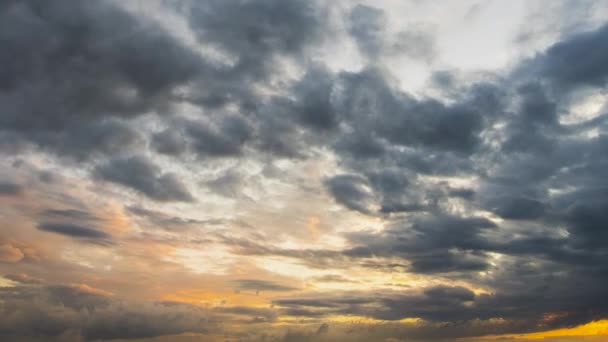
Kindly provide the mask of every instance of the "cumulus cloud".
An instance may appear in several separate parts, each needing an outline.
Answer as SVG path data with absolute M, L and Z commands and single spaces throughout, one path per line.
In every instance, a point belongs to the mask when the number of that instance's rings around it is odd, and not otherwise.
M 104 164 L 98 166 L 95 171 L 96 176 L 104 180 L 120 184 L 134 189 L 155 200 L 162 201 L 192 201 L 193 197 L 186 188 L 176 177 L 173 173 L 163 173 L 153 162 L 142 156 L 133 156 L 133 157 L 113 159 Z

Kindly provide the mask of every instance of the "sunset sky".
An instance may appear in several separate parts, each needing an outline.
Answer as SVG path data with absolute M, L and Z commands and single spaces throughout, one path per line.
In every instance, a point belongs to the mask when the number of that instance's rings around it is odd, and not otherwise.
M 0 341 L 134 341 L 221 342 L 231 341 L 488 342 L 493 341 L 608 342 L 608 0 L 442 0 L 0 0 Z

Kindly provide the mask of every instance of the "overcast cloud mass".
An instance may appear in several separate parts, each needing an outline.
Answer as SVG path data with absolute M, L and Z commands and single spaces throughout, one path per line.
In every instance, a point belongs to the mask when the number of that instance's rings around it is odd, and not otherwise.
M 4 0 L 0 2 L 0 341 L 478 341 L 543 339 L 552 342 L 608 340 L 608 0 L 475 1 L 313 0 Z

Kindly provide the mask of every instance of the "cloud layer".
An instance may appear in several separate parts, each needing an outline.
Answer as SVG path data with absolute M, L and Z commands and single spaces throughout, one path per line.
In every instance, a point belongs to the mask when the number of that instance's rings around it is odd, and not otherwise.
M 247 341 L 438 340 L 533 333 L 579 326 L 608 317 L 608 230 L 608 182 L 608 119 L 606 89 L 608 82 L 608 24 L 588 13 L 585 6 L 569 3 L 540 15 L 549 22 L 571 12 L 584 16 L 566 28 L 522 25 L 509 34 L 509 62 L 489 70 L 465 68 L 470 58 L 486 66 L 484 56 L 468 55 L 449 38 L 473 30 L 483 40 L 494 28 L 487 25 L 502 4 L 443 5 L 340 2 L 267 0 L 151 1 L 147 9 L 134 2 L 29 1 L 0 3 L 0 65 L 0 169 L 0 334 L 16 341 L 55 339 L 59 341 L 164 338 L 230 339 Z M 604 3 L 589 1 L 595 12 L 608 11 Z M 525 13 L 504 12 L 516 24 Z M 423 73 L 423 86 L 410 80 Z M 466 61 L 446 57 L 465 53 Z

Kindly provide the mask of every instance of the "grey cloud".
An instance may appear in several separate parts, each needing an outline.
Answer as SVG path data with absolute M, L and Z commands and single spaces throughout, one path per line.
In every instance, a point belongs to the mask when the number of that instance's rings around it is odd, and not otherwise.
M 16 183 L 8 182 L 4 181 L 0 181 L 0 195 L 16 195 L 22 192 L 23 190 L 22 186 Z
M 449 194 L 450 196 L 459 197 L 465 199 L 470 200 L 474 198 L 476 193 L 475 190 L 466 188 L 451 188 L 453 189 L 449 189 Z
M 366 5 L 359 4 L 351 9 L 349 17 L 348 30 L 350 34 L 354 39 L 361 54 L 368 58 L 373 62 L 383 55 L 401 57 L 406 56 L 414 60 L 419 60 L 427 62 L 431 62 L 435 57 L 437 53 L 435 43 L 435 38 L 431 31 L 421 26 L 417 27 L 412 26 L 406 30 L 394 34 L 387 32 L 386 27 L 388 19 L 384 10 Z
M 329 275 L 320 276 L 315 278 L 316 283 L 317 282 L 330 283 L 347 283 L 358 282 L 358 281 L 343 277 L 344 276 L 333 274 L 327 274 Z
M 410 225 L 399 223 L 379 234 L 359 233 L 353 233 L 349 235 L 351 242 L 361 248 L 354 248 L 347 252 L 350 257 L 366 257 L 370 255 L 388 257 L 400 257 L 410 262 L 410 271 L 421 273 L 466 272 L 486 269 L 488 265 L 483 252 L 489 248 L 489 241 L 481 235 L 485 230 L 497 228 L 494 223 L 486 219 L 475 217 L 462 218 L 443 214 L 436 212 L 414 218 Z
M 40 214 L 44 217 L 55 219 L 75 220 L 90 221 L 99 221 L 100 219 L 94 215 L 87 211 L 80 210 L 76 209 L 47 209 Z
M 278 314 L 276 310 L 269 308 L 258 308 L 242 306 L 231 306 L 229 307 L 219 307 L 214 309 L 213 312 L 219 314 L 224 314 L 240 316 L 245 318 L 244 323 L 256 323 L 271 322 L 275 321 Z
M 101 179 L 120 184 L 134 189 L 155 200 L 162 201 L 193 201 L 193 197 L 181 182 L 172 173 L 164 173 L 154 164 L 149 160 L 141 156 L 133 156 L 133 157 L 113 159 L 106 163 L 96 167 L 95 171 L 95 175 Z
M 607 233 L 608 192 L 604 173 L 608 169 L 606 113 L 576 124 L 562 124 L 573 102 L 592 91 L 605 92 L 608 71 L 605 64 L 607 26 L 574 35 L 519 63 L 502 77 L 488 76 L 477 82 L 445 72 L 433 75 L 442 97 L 420 96 L 405 92 L 391 79 L 390 69 L 370 65 L 359 71 L 330 72 L 325 66 L 308 62 L 308 47 L 320 42 L 327 27 L 322 9 L 316 2 L 274 0 L 181 2 L 175 10 L 186 17 L 199 42 L 221 54 L 220 61 L 205 60 L 158 27 L 107 2 L 4 2 L 0 17 L 1 62 L 7 67 L 0 71 L 0 141 L 3 152 L 16 153 L 32 142 L 43 151 L 98 163 L 92 174 L 98 178 L 126 186 L 158 201 L 193 201 L 191 193 L 176 177 L 140 155 L 145 136 L 132 118 L 147 112 L 154 118 L 172 112 L 172 105 L 183 100 L 201 109 L 187 119 L 160 118 L 166 129 L 151 135 L 150 148 L 157 153 L 180 157 L 193 155 L 205 162 L 213 158 L 306 158 L 320 151 L 334 154 L 342 173 L 326 179 L 323 185 L 336 202 L 348 209 L 380 217 L 386 225 L 382 231 L 364 231 L 343 235 L 348 245 L 343 250 L 281 248 L 252 240 L 213 236 L 237 254 L 291 258 L 317 269 L 364 267 L 382 271 L 430 274 L 492 288 L 495 293 L 474 295 L 468 288 L 436 288 L 418 293 L 364 293 L 275 300 L 286 314 L 317 318 L 332 314 L 355 314 L 390 320 L 419 316 L 438 325 L 424 325 L 408 331 L 413 336 L 440 338 L 484 333 L 521 332 L 576 324 L 606 316 Z M 152 306 L 144 313 L 121 306 L 87 322 L 86 338 L 142 337 L 201 330 L 199 315 Z M 434 53 L 431 33 L 424 31 L 405 32 L 394 41 L 383 35 L 384 15 L 380 10 L 358 5 L 350 15 L 350 30 L 363 54 L 372 58 L 380 47 L 428 60 Z M 94 227 L 99 221 L 80 210 L 52 209 L 42 213 L 38 229 L 81 239 L 108 241 L 109 235 Z M 11 337 L 18 333 L 57 334 L 80 325 L 76 312 L 57 317 L 52 309 L 44 312 L 15 301 L 37 323 L 34 328 L 25 321 L 4 321 L 0 326 Z M 142 220 L 169 229 L 221 223 L 176 217 L 142 208 L 131 208 L 130 213 Z M 106 308 L 61 288 L 45 289 L 45 298 L 62 297 L 62 310 Z M 473 189 L 427 184 L 425 176 L 464 176 L 478 183 Z M 254 279 L 237 280 L 235 288 L 268 291 L 292 291 L 290 286 Z M 237 192 L 239 178 L 228 174 L 208 183 L 214 191 L 230 196 Z M 293 59 L 306 69 L 298 80 L 283 81 L 278 59 Z M 0 182 L 0 194 L 12 195 L 23 189 L 17 184 Z M 4 251 L 9 262 L 23 258 L 19 249 L 7 244 Z M 246 308 L 223 309 L 225 315 L 247 314 Z M 547 313 L 565 312 L 552 322 L 542 321 Z M 493 213 L 503 219 L 493 222 L 480 216 Z M 124 317 L 137 317 L 133 328 Z M 501 318 L 508 322 L 501 325 L 491 318 Z M 177 92 L 190 87 L 186 95 Z
M 212 316 L 209 311 L 196 306 L 179 303 L 162 303 L 126 301 L 84 291 L 76 287 L 60 285 L 50 286 L 22 286 L 0 289 L 5 305 L 1 308 L 0 323 L 0 334 L 10 340 L 21 340 L 25 338 L 48 340 L 67 335 L 79 340 L 101 340 L 147 338 L 191 332 L 204 333 L 217 328 L 212 322 Z M 86 315 L 81 314 L 83 310 L 87 311 Z
M 88 309 L 88 310 L 93 311 L 97 309 L 101 309 L 109 305 L 110 301 L 108 297 L 97 293 L 92 293 L 78 288 L 74 286 L 58 285 L 50 285 L 45 288 L 49 304 L 60 305 L 76 310 Z
M 341 91 L 337 96 L 336 106 L 338 111 L 343 113 L 354 130 L 362 130 L 375 133 L 377 137 L 382 138 L 393 145 L 417 148 L 427 148 L 434 151 L 450 151 L 467 154 L 473 152 L 480 143 L 479 134 L 484 126 L 484 122 L 501 111 L 500 95 L 495 87 L 473 87 L 456 103 L 447 105 L 435 99 L 417 99 L 396 89 L 379 70 L 369 69 L 356 73 L 344 73 L 340 75 L 339 82 Z
M 336 201 L 350 209 L 365 213 L 371 213 L 373 209 L 372 207 L 374 199 L 373 198 L 367 182 L 364 178 L 354 175 L 338 175 L 326 180 L 325 184 L 331 194 L 336 200 Z
M 603 42 L 608 34 L 608 26 L 604 25 L 596 30 L 580 33 L 555 44 L 550 47 L 543 53 L 537 56 L 523 66 L 523 71 L 527 71 L 531 70 L 535 72 L 540 76 L 548 79 L 560 88 L 570 88 L 580 86 L 597 86 L 602 87 L 606 85 L 608 74 L 608 69 L 603 61 L 608 57 L 608 49 Z
M 436 58 L 437 50 L 434 34 L 429 30 L 422 27 L 413 27 L 405 31 L 400 32 L 397 34 L 389 52 L 393 55 L 398 56 L 405 55 L 415 60 L 419 60 L 428 63 L 432 62 Z
M 235 288 L 239 290 L 249 290 L 258 292 L 259 291 L 282 292 L 291 291 L 296 290 L 296 288 L 279 284 L 271 281 L 267 281 L 258 279 L 240 279 L 234 281 Z
M 339 137 L 333 148 L 343 157 L 348 157 L 356 160 L 361 159 L 369 159 L 381 157 L 386 153 L 387 148 L 381 139 L 373 133 L 358 131 L 353 131 L 349 132 L 345 132 L 341 137 Z
M 132 149 L 133 150 L 143 147 L 143 139 L 139 133 L 134 129 L 129 127 L 126 123 L 111 119 L 101 118 L 90 122 L 76 123 L 78 122 L 66 123 L 66 129 L 62 131 L 56 132 L 42 131 L 36 132 L 29 136 L 30 139 L 40 145 L 41 149 L 50 151 L 58 154 L 71 156 L 80 161 L 87 160 L 94 156 L 105 155 L 111 155 L 115 153 Z
M 316 129 L 325 130 L 333 128 L 338 124 L 338 116 L 332 103 L 332 95 L 334 84 L 334 77 L 329 71 L 317 66 L 309 68 L 308 72 L 303 77 L 294 87 L 293 92 L 297 96 L 296 101 L 293 105 L 293 110 L 296 114 L 297 119 L 306 125 Z
M 203 2 L 195 1 L 185 8 L 190 26 L 202 42 L 213 44 L 236 60 L 234 64 L 230 69 L 230 73 L 243 79 L 251 78 L 256 79 L 268 77 L 267 70 L 273 66 L 273 58 L 278 55 L 288 55 L 299 58 L 306 46 L 321 38 L 324 26 L 322 15 L 314 2 L 297 0 L 291 1 L 270 0 L 256 1 L 238 1 L 234 0 L 224 1 L 215 0 Z
M 422 318 L 427 321 L 449 321 L 453 320 L 458 311 L 468 312 L 465 303 L 475 303 L 476 296 L 471 290 L 461 287 L 454 287 L 440 286 L 425 289 L 422 293 L 407 293 L 403 294 L 392 292 L 380 292 L 373 296 L 368 293 L 343 293 L 337 296 L 330 296 L 324 293 L 315 297 L 290 298 L 278 299 L 272 302 L 277 306 L 297 316 L 321 316 L 337 314 L 363 315 L 385 320 L 399 320 L 405 318 Z
M 222 225 L 230 221 L 223 218 L 202 220 L 189 218 L 181 216 L 174 216 L 158 211 L 148 209 L 138 206 L 130 206 L 126 208 L 128 212 L 133 214 L 137 217 L 146 221 L 148 225 L 163 229 L 170 231 L 183 231 L 192 228 Z
M 218 194 L 226 197 L 233 198 L 239 195 L 241 191 L 240 191 L 243 181 L 241 175 L 240 175 L 234 171 L 229 171 L 205 183 L 209 188 L 209 189 Z
M 194 122 L 184 123 L 187 136 L 191 139 L 192 149 L 198 154 L 202 156 L 227 157 L 240 155 L 244 146 L 252 134 L 250 125 L 242 117 L 234 116 L 225 116 L 216 127 L 209 125 L 201 124 Z
M 151 145 L 153 149 L 159 153 L 169 155 L 179 155 L 185 152 L 187 146 L 186 141 L 182 134 L 179 133 L 172 129 L 168 129 L 154 134 L 151 139 Z
M 351 10 L 349 18 L 350 19 L 349 32 L 354 38 L 361 53 L 368 57 L 374 58 L 381 54 L 384 47 L 386 16 L 383 10 L 365 5 L 358 4 Z
M 171 121 L 170 127 L 162 131 L 152 135 L 151 146 L 154 150 L 162 154 L 176 156 L 180 156 L 186 152 L 190 152 L 202 158 L 213 157 L 238 157 L 243 151 L 247 143 L 253 135 L 253 128 L 246 118 L 242 116 L 219 113 L 221 115 L 212 115 L 201 120 L 192 120 L 176 119 Z
M 554 312 L 564 305 L 571 305 L 578 310 L 590 304 L 586 302 L 590 296 L 577 296 L 578 300 L 584 300 L 586 304 L 578 305 L 568 301 L 576 299 L 571 297 L 567 302 L 554 303 L 540 299 L 537 293 L 521 293 L 477 295 L 469 289 L 462 287 L 439 286 L 424 289 L 420 291 L 396 292 L 356 293 L 343 292 L 339 294 L 318 294 L 313 296 L 276 299 L 274 305 L 295 316 L 315 318 L 339 314 L 360 315 L 392 321 L 408 318 L 423 318 L 408 335 L 417 337 L 423 340 L 432 340 L 436 338 L 448 338 L 480 336 L 498 332 L 517 331 L 523 333 L 576 325 L 602 315 L 580 312 L 571 312 L 555 320 L 547 321 L 543 312 Z M 552 297 L 556 293 L 552 290 L 548 297 Z M 544 327 L 538 327 L 539 322 L 544 322 Z M 457 325 L 462 329 L 452 329 Z M 501 321 L 492 318 L 506 319 Z
M 170 103 L 175 86 L 187 83 L 200 69 L 200 59 L 158 26 L 132 15 L 107 1 L 91 3 L 28 1 L 10 3 L 2 12 L 2 37 L 5 47 L 0 54 L 0 61 L 6 66 L 0 74 L 0 105 L 3 109 L 0 124 L 4 131 L 15 132 L 22 138 L 36 143 L 45 148 L 84 157 L 87 149 L 98 149 L 99 145 L 107 147 L 105 138 L 96 134 L 95 122 L 104 117 L 131 117 L 152 110 L 165 107 Z M 124 137 L 117 143 L 124 147 Z M 90 133 L 82 136 L 83 130 Z
M 493 208 L 494 212 L 503 218 L 508 219 L 535 219 L 543 216 L 546 209 L 544 204 L 536 200 L 523 197 L 517 198 L 498 199 L 498 207 Z
M 38 229 L 44 231 L 60 234 L 75 238 L 92 239 L 108 239 L 112 236 L 104 232 L 93 228 L 66 223 L 43 222 L 38 225 Z

